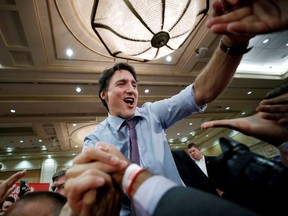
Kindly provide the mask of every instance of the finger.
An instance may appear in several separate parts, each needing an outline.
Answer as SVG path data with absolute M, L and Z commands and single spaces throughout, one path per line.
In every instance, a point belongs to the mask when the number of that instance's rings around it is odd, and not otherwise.
M 288 93 L 286 93 L 284 94 L 273 98 L 267 99 L 265 99 L 260 102 L 260 105 L 266 105 L 281 104 L 288 104 Z
M 206 24 L 208 28 L 212 27 L 213 25 L 220 24 L 226 24 L 236 22 L 238 22 L 245 18 L 249 17 L 252 13 L 251 9 L 249 8 L 241 8 L 239 9 L 226 14 L 224 14 L 221 16 L 212 18 L 207 21 Z
M 95 190 L 91 190 L 86 193 L 85 194 L 83 200 L 83 204 L 81 209 L 80 216 L 90 216 L 92 212 L 93 205 L 95 205 L 96 199 L 96 195 L 97 191 Z
M 126 163 L 127 162 L 121 163 L 118 165 L 111 165 L 100 162 L 96 161 L 98 162 L 89 162 L 91 163 L 73 165 L 68 171 L 67 169 L 66 176 L 68 178 L 74 178 L 80 175 L 84 172 L 90 170 L 99 170 L 99 171 L 111 174 L 113 173 L 120 172 L 124 171 L 127 166 Z
M 107 155 L 111 154 L 119 158 L 120 159 L 127 160 L 125 156 L 112 144 L 105 144 L 101 142 L 98 142 L 96 147 L 97 149 L 98 150 L 103 151 L 107 153 Z
M 6 196 L 12 193 L 17 187 L 17 186 L 15 183 L 11 188 L 10 186 L 10 190 L 9 188 L 6 194 Z
M 11 187 L 14 183 L 15 183 L 21 178 L 26 175 L 27 170 L 26 172 L 26 170 L 21 170 L 23 171 L 19 171 L 8 178 L 6 181 L 8 181 Z
M 214 17 L 221 16 L 223 13 L 222 7 L 220 1 L 218 0 L 214 0 L 211 5 L 212 9 L 213 8 L 212 12 L 212 16 Z
M 90 175 L 84 176 L 84 175 L 77 178 L 72 179 L 68 179 L 65 185 L 65 195 L 67 196 L 69 204 L 73 210 L 74 211 L 79 212 L 81 209 L 83 201 L 84 194 L 91 190 L 98 190 L 96 189 L 102 186 L 109 181 L 101 176 L 94 175 Z M 112 184 L 111 181 L 110 184 Z
M 213 121 L 205 122 L 201 124 L 201 128 L 204 129 L 206 129 L 216 127 L 231 127 L 230 122 L 229 120 L 215 120 Z
M 264 119 L 273 120 L 278 121 L 283 123 L 283 122 L 285 123 L 288 119 L 288 113 L 283 113 L 285 114 L 279 113 L 263 113 L 263 115 L 262 115 Z
M 286 105 L 260 105 L 255 109 L 258 111 L 269 113 L 273 113 L 278 114 L 276 113 L 283 114 L 288 113 L 288 104 Z
M 100 161 L 113 165 L 118 164 L 120 161 L 118 157 L 112 154 L 102 150 L 104 146 L 100 146 L 98 150 L 97 146 L 96 146 L 92 148 L 88 148 L 83 152 L 74 158 L 73 163 L 73 164 L 77 164 L 86 163 L 92 161 Z
M 2 183 L 1 185 L 3 185 L 4 189 L 7 190 L 11 187 L 21 178 L 26 174 L 26 170 L 22 170 L 24 171 L 19 171 L 11 176 L 3 182 Z

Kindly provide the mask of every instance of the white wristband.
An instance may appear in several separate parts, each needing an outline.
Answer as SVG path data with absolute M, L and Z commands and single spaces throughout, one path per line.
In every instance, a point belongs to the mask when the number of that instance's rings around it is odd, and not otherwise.
M 124 174 L 122 181 L 122 185 L 123 191 L 129 195 L 130 195 L 131 189 L 131 187 L 135 179 L 141 172 L 145 170 L 145 169 L 136 164 L 132 164 L 128 166 Z

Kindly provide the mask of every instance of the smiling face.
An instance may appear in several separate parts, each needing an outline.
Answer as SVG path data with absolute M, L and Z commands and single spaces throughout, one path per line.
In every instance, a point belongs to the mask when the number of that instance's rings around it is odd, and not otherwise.
M 121 117 L 127 119 L 133 117 L 134 115 L 138 100 L 138 94 L 137 83 L 133 76 L 129 71 L 125 70 L 117 70 L 114 74 L 110 80 L 109 85 L 107 90 L 101 92 L 101 98 L 105 100 L 107 104 L 109 109 L 109 113 L 113 116 Z

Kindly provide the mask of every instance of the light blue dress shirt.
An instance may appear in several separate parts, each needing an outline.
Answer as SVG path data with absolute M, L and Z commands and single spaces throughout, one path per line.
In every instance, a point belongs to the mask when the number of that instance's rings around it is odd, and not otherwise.
M 178 184 L 183 184 L 174 161 L 165 133 L 166 129 L 186 117 L 197 112 L 203 112 L 207 106 L 198 107 L 194 99 L 194 93 L 192 85 L 189 85 L 178 94 L 169 98 L 151 103 L 151 102 L 144 103 L 142 107 L 137 107 L 134 115 L 142 117 L 135 127 L 137 135 L 137 141 L 139 149 L 140 161 L 140 165 L 148 170 L 153 174 L 162 175 L 170 179 Z M 89 147 L 95 146 L 96 142 L 100 141 L 109 144 L 114 144 L 116 148 L 120 150 L 129 159 L 129 141 L 128 126 L 121 126 L 125 119 L 109 115 L 108 113 L 108 117 L 98 125 L 95 130 L 91 132 L 85 137 L 84 142 L 83 151 Z

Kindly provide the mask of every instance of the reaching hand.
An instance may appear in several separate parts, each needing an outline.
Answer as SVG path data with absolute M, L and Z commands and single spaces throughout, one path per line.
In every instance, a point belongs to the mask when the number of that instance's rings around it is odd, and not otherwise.
M 288 1 L 286 0 L 228 0 L 214 0 L 212 3 L 212 7 L 214 11 L 214 17 L 207 21 L 207 27 L 210 28 L 213 33 L 220 34 L 251 35 L 275 32 L 276 31 L 280 31 L 288 28 L 288 17 L 287 13 L 288 9 Z
M 264 113 L 259 112 L 254 115 L 247 117 L 234 119 L 224 120 L 218 120 L 206 122 L 201 125 L 201 128 L 205 129 L 215 127 L 224 127 L 233 129 L 243 133 L 249 136 L 253 136 L 259 139 L 276 146 L 282 143 L 288 139 L 288 128 L 281 125 L 276 121 L 263 118 Z
M 24 171 L 19 171 L 8 178 L 9 179 L 4 180 L 0 180 L 0 203 L 13 191 L 16 187 L 15 183 L 26 174 L 26 170 L 22 170 Z

